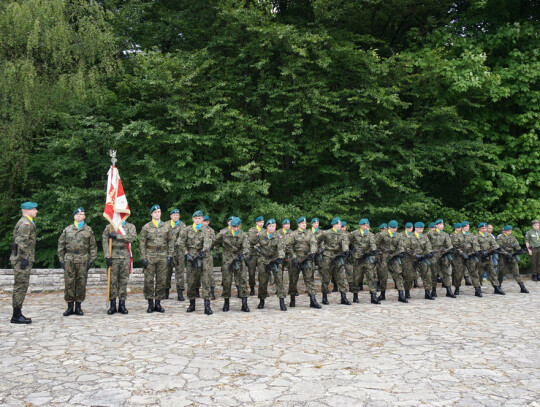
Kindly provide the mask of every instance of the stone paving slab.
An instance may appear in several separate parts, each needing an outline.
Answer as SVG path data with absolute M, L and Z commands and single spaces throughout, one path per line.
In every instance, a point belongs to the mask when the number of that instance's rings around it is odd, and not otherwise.
M 417 406 L 423 404 L 433 406 L 540 406 L 540 284 L 526 280 L 530 294 L 520 294 L 518 284 L 505 280 L 506 296 L 495 296 L 484 283 L 484 298 L 475 298 L 471 287 L 464 287 L 458 299 L 440 297 L 435 301 L 423 300 L 423 290 L 413 290 L 410 304 L 398 304 L 396 292 L 391 291 L 386 302 L 379 306 L 370 304 L 368 293 L 361 292 L 361 303 L 350 306 L 338 305 L 338 293 L 330 294 L 330 305 L 320 310 L 310 309 L 306 295 L 297 298 L 297 307 L 281 313 L 276 296 L 268 298 L 266 310 L 256 310 L 256 298 L 250 297 L 251 313 L 240 313 L 240 299 L 231 299 L 231 312 L 221 312 L 222 299 L 213 302 L 214 316 L 203 315 L 202 299 L 197 301 L 197 312 L 186 314 L 187 303 L 164 299 L 165 314 L 147 314 L 142 293 L 131 294 L 127 302 L 129 315 L 107 316 L 103 289 L 90 289 L 84 306 L 85 316 L 62 317 L 65 307 L 62 292 L 33 294 L 27 297 L 23 312 L 34 320 L 30 326 L 10 324 L 11 303 L 9 293 L 0 293 L 0 406 L 202 406 L 206 405 L 233 406 Z

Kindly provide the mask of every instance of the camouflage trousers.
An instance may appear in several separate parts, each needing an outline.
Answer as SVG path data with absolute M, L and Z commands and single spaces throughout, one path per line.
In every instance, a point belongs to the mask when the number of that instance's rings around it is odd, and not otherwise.
M 493 287 L 498 286 L 498 278 L 495 272 L 494 266 L 490 258 L 478 262 L 477 267 L 477 278 L 482 279 L 484 272 L 486 272 L 488 279 Z
M 438 256 L 434 256 L 430 261 L 431 265 L 432 279 L 434 286 L 436 286 L 437 279 L 437 275 L 441 276 L 443 283 L 442 281 L 443 286 L 447 287 L 451 287 L 452 284 L 451 277 L 450 261 L 446 255 L 442 260 L 440 255 Z
M 423 261 L 416 267 L 416 269 L 422 280 L 424 290 L 425 289 L 431 289 L 436 286 L 436 281 L 435 279 L 435 284 L 432 280 L 432 276 L 430 268 L 426 263 L 427 262 Z
M 188 287 L 187 292 L 188 299 L 192 300 L 196 298 L 196 289 L 202 286 L 202 298 L 205 300 L 211 300 L 211 293 L 210 289 L 212 286 L 213 272 L 213 268 L 209 267 L 209 263 L 203 259 L 200 263 L 201 267 L 192 267 L 191 263 L 188 260 L 186 269 L 187 283 Z
M 403 273 L 401 265 L 398 259 L 394 259 L 389 265 L 388 262 L 389 258 L 390 260 L 390 256 L 383 256 L 382 261 L 383 270 L 385 270 L 385 274 L 381 277 L 384 281 L 384 286 L 386 290 L 388 275 L 388 271 L 390 272 L 393 279 L 395 283 L 396 290 L 404 290 Z M 383 290 L 383 281 L 381 280 L 381 290 Z
M 350 261 L 346 260 L 345 261 L 345 266 L 344 264 L 347 283 L 351 285 L 354 284 L 354 267 L 352 263 Z
M 416 278 L 416 272 L 414 266 L 414 262 L 412 258 L 407 254 L 402 260 L 402 272 L 404 288 L 406 290 L 411 290 L 413 286 L 414 279 Z
M 332 262 L 332 257 L 323 257 L 319 271 L 321 278 L 321 290 L 324 295 L 330 292 L 329 287 L 330 282 L 333 277 L 337 283 L 339 292 L 344 293 L 348 291 L 345 285 L 345 267 L 339 262 Z
M 113 258 L 112 263 L 110 274 L 110 278 L 109 301 L 117 299 L 126 301 L 127 296 L 127 288 L 129 277 L 130 261 L 129 259 Z
M 236 256 L 223 256 L 221 269 L 222 275 L 222 285 L 223 289 L 222 298 L 231 298 L 231 291 L 233 276 L 236 285 L 239 290 L 239 295 L 242 299 L 248 296 L 248 288 L 247 269 L 243 261 L 238 262 L 239 270 L 232 269 L 232 271 L 230 267 L 234 260 L 235 260 Z
M 368 286 L 369 284 L 370 293 L 377 293 L 377 275 L 376 268 L 375 264 L 371 263 L 369 259 L 365 259 L 360 262 L 359 259 L 355 259 L 353 274 L 353 288 L 352 293 L 359 293 L 359 286 L 364 282 L 364 276 L 366 276 Z
M 144 293 L 145 299 L 150 300 L 150 299 L 161 300 L 164 298 L 167 272 L 167 262 L 165 258 L 150 260 L 147 268 L 143 269 L 144 273 Z
M 454 287 L 459 288 L 461 285 L 464 275 L 465 266 L 461 257 L 462 256 L 460 256 L 456 254 L 452 263 L 452 283 Z
M 268 285 L 271 274 L 276 288 L 276 295 L 280 298 L 285 298 L 285 291 L 284 289 L 282 269 L 278 266 L 276 272 L 265 267 L 269 261 L 264 259 L 263 257 L 259 257 L 257 262 L 258 276 L 259 281 L 258 294 L 258 299 L 265 299 L 268 294 Z
M 306 289 L 308 295 L 315 295 L 314 281 L 313 277 L 314 269 L 311 262 L 307 262 L 301 270 L 300 265 L 297 267 L 291 264 L 289 267 L 289 284 L 288 293 L 290 296 L 294 295 L 297 291 L 297 286 L 300 274 L 302 273 L 303 278 Z
M 173 272 L 175 272 L 176 288 L 178 290 L 185 290 L 184 268 L 185 269 L 183 257 L 178 256 L 173 258 L 173 264 L 167 266 L 167 270 L 166 283 L 165 288 L 169 290 L 171 289 L 171 284 Z
M 24 270 L 21 270 L 20 265 L 20 260 L 18 260 L 12 263 L 14 271 L 14 282 L 12 298 L 12 304 L 13 308 L 22 308 L 23 303 L 28 290 L 31 270 L 33 264 L 31 261 L 29 264 Z
M 481 287 L 481 279 L 479 279 L 478 270 L 478 264 L 474 259 L 470 258 L 466 261 L 465 266 L 471 279 L 471 280 L 473 287 L 478 288 L 476 287 Z M 482 277 L 481 275 L 480 278 Z
M 521 276 L 519 272 L 519 266 L 516 260 L 509 260 L 504 256 L 500 256 L 499 259 L 498 278 L 499 286 L 502 285 L 503 280 L 505 275 L 511 272 L 516 282 L 521 283 L 523 282 Z
M 258 256 L 252 256 L 249 262 L 248 272 L 249 284 L 250 287 L 255 287 L 256 283 L 256 274 L 257 266 Z
M 540 247 L 531 247 L 532 255 L 530 258 L 530 269 L 532 274 L 539 274 L 540 272 Z
M 87 280 L 88 275 L 87 264 L 86 262 L 82 263 L 76 263 L 69 261 L 65 261 L 64 280 L 65 278 L 65 290 L 64 297 L 66 302 L 82 302 L 85 300 Z

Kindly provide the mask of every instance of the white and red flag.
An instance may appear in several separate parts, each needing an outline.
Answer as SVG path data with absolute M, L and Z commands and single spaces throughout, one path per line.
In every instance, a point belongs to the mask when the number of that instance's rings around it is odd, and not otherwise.
M 110 223 L 115 231 L 122 235 L 125 235 L 125 231 L 122 226 L 123 222 L 130 216 L 130 211 L 119 174 L 118 169 L 113 165 L 111 165 L 108 174 L 106 201 L 105 207 L 103 215 Z M 130 256 L 130 275 L 133 270 L 133 257 L 130 243 L 126 243 Z

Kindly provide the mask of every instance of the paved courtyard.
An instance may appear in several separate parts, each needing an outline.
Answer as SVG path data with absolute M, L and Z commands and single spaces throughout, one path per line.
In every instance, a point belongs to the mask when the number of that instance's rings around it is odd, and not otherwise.
M 0 293 L 0 405 L 12 406 L 54 405 L 113 406 L 160 405 L 165 406 L 211 405 L 218 406 L 383 406 L 452 405 L 463 406 L 540 405 L 540 283 L 525 281 L 531 294 L 520 294 L 518 285 L 508 280 L 503 285 L 507 296 L 494 296 L 484 282 L 484 299 L 475 298 L 471 287 L 464 287 L 458 299 L 440 297 L 435 301 L 423 300 L 423 290 L 414 290 L 410 304 L 398 304 L 396 292 L 391 291 L 387 301 L 379 306 L 369 304 L 368 292 L 361 292 L 361 303 L 350 306 L 339 305 L 336 292 L 330 296 L 331 305 L 319 310 L 309 309 L 306 295 L 299 296 L 297 307 L 281 313 L 276 297 L 268 298 L 266 310 L 257 310 L 255 297 L 250 298 L 251 313 L 240 313 L 240 299 L 231 299 L 231 312 L 222 313 L 223 299 L 213 302 L 214 316 L 203 315 L 202 299 L 197 301 L 197 312 L 186 314 L 187 303 L 164 299 L 165 314 L 146 314 L 146 302 L 140 293 L 131 294 L 126 303 L 130 314 L 107 316 L 103 289 L 91 289 L 83 308 L 85 316 L 62 317 L 65 307 L 62 292 L 30 294 L 22 311 L 34 321 L 28 326 L 10 324 L 11 305 L 9 293 Z

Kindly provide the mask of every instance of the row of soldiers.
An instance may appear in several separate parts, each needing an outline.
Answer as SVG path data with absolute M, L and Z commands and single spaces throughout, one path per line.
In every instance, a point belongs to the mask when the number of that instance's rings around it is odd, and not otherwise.
M 388 273 L 393 277 L 400 302 L 407 302 L 417 274 L 422 278 L 426 299 L 433 300 L 436 295 L 437 278 L 441 278 L 448 297 L 456 298 L 466 271 L 471 277 L 476 296 L 482 297 L 481 283 L 485 271 L 496 294 L 504 295 L 501 286 L 504 274 L 511 271 L 523 292 L 528 293 L 519 274 L 518 255 L 523 252 L 512 232 L 512 225 L 505 226 L 502 234 L 496 239 L 488 232 L 486 223 L 479 223 L 479 234 L 469 233 L 469 222 L 456 223 L 452 234 L 445 233 L 442 219 L 437 220 L 426 234 L 423 222 L 406 223 L 404 232 L 397 233 L 398 223 L 394 220 L 380 226 L 378 235 L 371 233 L 369 219 L 360 219 L 358 231 L 347 233 L 346 222 L 337 217 L 332 220 L 330 230 L 319 229 L 319 218 L 313 218 L 309 228 L 305 217 L 297 218 L 297 230 L 290 231 L 290 221 L 285 219 L 278 230 L 275 219 L 256 218 L 254 226 L 246 233 L 241 228 L 241 219 L 233 216 L 228 219 L 228 226 L 217 233 L 209 226 L 210 218 L 197 210 L 192 216 L 193 223 L 188 226 L 181 222 L 179 209 L 170 211 L 170 221 L 161 222 L 161 208 L 155 204 L 150 210 L 151 221 L 142 227 L 139 237 L 139 252 L 144 272 L 144 295 L 148 303 L 147 312 L 165 312 L 160 301 L 169 296 L 173 271 L 176 275 L 178 300 L 183 301 L 186 284 L 184 272 L 187 276 L 187 296 L 190 303 L 187 312 L 195 311 L 195 302 L 201 287 L 205 314 L 212 315 L 210 300 L 215 299 L 212 250 L 222 248 L 223 312 L 229 311 L 232 282 L 234 278 L 244 313 L 249 311 L 247 295 L 254 295 L 256 277 L 258 281 L 259 310 L 264 308 L 270 280 L 274 282 L 281 310 L 286 311 L 283 269 L 288 268 L 290 305 L 294 308 L 298 281 L 301 273 L 312 308 L 322 308 L 315 297 L 314 270 L 318 270 L 321 280 L 322 303 L 327 304 L 332 279 L 340 292 L 341 304 L 350 305 L 346 291 L 353 292 L 353 301 L 358 302 L 358 294 L 365 278 L 369 287 L 372 304 L 377 304 L 386 299 Z M 84 207 L 74 210 L 74 223 L 63 230 L 58 241 L 58 256 L 65 275 L 65 299 L 67 306 L 64 316 L 84 314 L 81 305 L 85 298 L 88 271 L 97 257 L 97 246 L 93 231 L 85 222 Z M 136 239 L 136 227 L 126 220 L 116 232 L 108 225 L 102 233 L 103 248 L 111 275 L 108 314 L 128 314 L 125 304 L 129 274 L 132 260 L 131 245 Z M 21 205 L 22 217 L 15 227 L 11 261 L 14 267 L 13 314 L 11 323 L 30 323 L 21 310 L 28 286 L 29 276 L 34 257 L 36 235 L 34 220 L 38 212 L 36 202 L 27 202 Z M 533 229 L 527 233 L 526 244 L 534 274 L 538 273 L 540 253 L 540 222 L 533 220 Z M 494 273 L 499 255 L 499 274 Z

